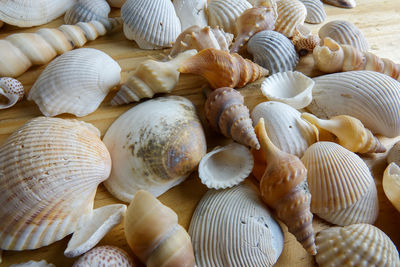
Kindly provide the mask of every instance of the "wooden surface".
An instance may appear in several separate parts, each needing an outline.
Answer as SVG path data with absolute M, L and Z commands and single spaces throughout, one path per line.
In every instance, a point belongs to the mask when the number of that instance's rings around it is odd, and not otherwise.
M 361 29 L 370 43 L 371 51 L 382 57 L 387 57 L 400 63 L 400 4 L 398 0 L 375 1 L 371 0 L 357 0 L 357 8 L 349 10 L 325 5 L 328 16 L 327 21 L 338 19 L 344 19 L 352 22 Z M 118 61 L 122 69 L 122 82 L 126 80 L 130 71 L 134 70 L 138 63 L 151 56 L 155 58 L 162 58 L 168 50 L 146 51 L 138 49 L 136 43 L 126 40 L 121 31 L 98 39 L 85 45 L 103 51 Z M 196 171 L 185 182 L 162 195 L 159 199 L 177 212 L 180 224 L 188 228 L 192 214 L 197 204 L 207 189 L 199 180 Z M 400 247 L 400 232 L 399 227 L 400 215 L 388 201 L 383 192 L 381 183 L 382 173 L 387 163 L 382 158 L 378 161 L 369 159 L 373 166 L 373 171 L 378 189 L 380 209 L 379 217 L 375 225 L 389 235 L 399 249 Z M 76 259 L 64 258 L 63 253 L 70 236 L 47 247 L 31 251 L 16 252 L 8 251 L 3 251 L 3 262 L 0 266 L 8 266 L 13 263 L 44 259 L 58 266 L 70 266 Z M 41 115 L 37 106 L 32 102 L 24 100 L 10 109 L 0 111 L 0 144 L 4 141 L 9 135 L 28 120 Z M 307 254 L 293 236 L 287 232 L 287 228 L 284 225 L 285 237 L 285 245 L 284 250 L 276 266 L 315 266 L 314 258 Z M 115 88 L 108 96 L 96 112 L 79 119 L 92 123 L 104 134 L 113 121 L 121 114 L 136 104 L 132 104 L 118 107 L 110 107 L 109 102 L 116 90 Z M 204 79 L 193 75 L 182 75 L 179 83 L 173 94 L 184 96 L 188 98 L 198 107 L 199 113 L 203 114 L 203 104 L 205 100 L 201 88 L 204 84 Z M 119 225 L 106 235 L 100 243 L 116 245 L 129 251 L 124 237 L 122 225 Z M 250 109 L 263 100 L 256 86 L 250 86 L 241 90 Z M 105 190 L 104 185 L 99 185 L 95 201 L 95 207 L 120 202 Z M 45 67 L 34 68 L 19 77 L 27 93 L 35 80 Z M 35 31 L 39 28 L 21 29 L 6 25 L 0 29 L 0 39 L 4 38 L 11 33 Z M 209 149 L 222 142 L 227 142 L 216 135 L 205 124 Z M 311 59 L 307 58 L 300 63 L 299 69 L 310 74 Z M 315 217 L 314 224 L 316 232 L 329 225 Z M 44 26 L 56 27 L 63 23 L 61 18 Z M 310 26 L 315 33 L 322 24 Z M 119 10 L 113 10 L 111 16 L 119 16 Z M 73 118 L 73 115 L 62 115 L 61 118 Z M 205 117 L 201 115 L 203 122 Z

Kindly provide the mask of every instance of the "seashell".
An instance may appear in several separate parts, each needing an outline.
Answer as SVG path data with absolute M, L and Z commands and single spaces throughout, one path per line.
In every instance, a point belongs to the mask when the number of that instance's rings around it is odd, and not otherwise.
M 99 21 L 104 25 L 108 25 L 108 15 L 110 12 L 110 7 L 106 1 L 107 0 L 79 0 L 69 9 L 68 9 L 64 17 L 65 24 L 75 24 L 79 22 L 89 22 L 94 20 Z
M 125 35 L 127 39 L 135 41 L 141 49 L 159 49 L 165 47 L 171 47 L 173 43 L 181 32 L 181 24 L 179 19 L 175 12 L 174 6 L 170 0 L 155 0 L 151 1 L 145 0 L 127 0 L 121 9 L 121 16 L 124 22 L 123 29 Z
M 292 38 L 292 42 L 295 47 L 297 52 L 300 56 L 304 56 L 308 54 L 309 53 L 313 52 L 314 48 L 320 45 L 321 39 L 317 36 L 312 34 L 310 29 L 309 29 L 303 25 L 297 25 L 296 28 L 295 32 Z
M 268 100 L 282 102 L 291 106 L 296 109 L 300 109 L 306 107 L 311 103 L 312 99 L 312 89 L 314 85 L 314 81 L 310 78 L 299 72 L 295 71 L 290 71 L 286 72 L 280 72 L 272 75 L 264 80 L 261 86 L 261 90 L 264 96 L 268 98 Z
M 127 0 L 107 0 L 108 4 L 112 7 L 119 8 L 121 8 L 126 1 Z
M 316 249 L 314 241 L 314 230 L 312 224 L 312 220 L 313 216 L 310 210 L 311 195 L 308 191 L 306 178 L 307 174 L 307 170 L 299 158 L 295 156 L 278 149 L 271 141 L 267 135 L 263 118 L 260 119 L 255 128 L 256 133 L 265 156 L 267 160 L 267 167 L 260 183 L 260 190 L 263 201 L 275 210 L 277 215 L 288 227 L 288 231 L 292 233 L 310 255 L 316 255 Z
M 46 64 L 58 55 L 71 50 L 75 47 L 81 47 L 89 40 L 95 40 L 98 36 L 102 36 L 109 32 L 103 24 L 97 21 L 81 22 L 75 25 L 63 25 L 56 29 L 47 28 L 43 28 L 34 33 L 23 33 L 11 34 L 4 40 L 0 40 L 0 76 L 16 77 L 22 74 L 26 71 L 33 65 L 41 65 Z M 121 19 L 109 19 L 112 30 L 117 29 L 121 24 Z
M 215 27 L 220 26 L 224 31 L 237 35 L 236 22 L 237 18 L 246 10 L 253 7 L 248 1 L 244 0 L 210 0 L 207 5 L 208 23 L 211 27 Z
M 128 208 L 124 222 L 125 236 L 130 247 L 138 258 L 149 267 L 168 266 L 182 266 L 195 267 L 195 260 L 190 237 L 184 228 L 178 224 L 178 216 L 173 210 L 163 204 L 150 193 L 140 189 L 135 195 Z
M 362 32 L 352 23 L 348 21 L 342 20 L 333 20 L 323 25 L 319 30 L 318 34 L 321 39 L 326 39 L 324 38 L 329 37 L 340 44 L 345 44 L 350 45 L 356 48 L 361 51 L 368 51 L 369 47 L 368 43 Z
M 290 40 L 283 35 L 277 32 L 273 31 L 261 31 L 253 36 L 248 43 L 247 49 L 253 56 L 254 62 L 269 70 L 271 74 L 278 73 L 276 72 L 293 71 L 297 64 L 299 59 L 294 46 L 290 41 Z
M 202 28 L 208 26 L 208 20 L 206 14 L 207 0 L 174 0 L 173 3 L 176 13 L 181 23 L 181 30 L 183 31 L 193 25 L 197 25 Z
M 387 197 L 396 209 L 400 212 L 400 169 L 398 165 L 394 162 L 393 162 L 389 164 L 389 165 L 384 171 L 382 184 L 383 186 L 384 192 Z
M 244 97 L 236 90 L 228 87 L 224 87 L 213 91 L 209 94 L 204 107 L 206 117 L 209 123 L 215 131 L 222 133 L 224 136 L 229 137 L 241 144 L 259 149 L 259 144 L 254 132 L 248 109 L 244 104 Z
M 73 265 L 73 267 L 101 266 L 129 267 L 133 267 L 134 265 L 132 260 L 128 253 L 118 247 L 106 245 L 105 246 L 101 246 L 94 248 L 86 253 L 77 260 Z
M 184 31 L 179 35 L 170 52 L 170 56 L 174 57 L 178 54 L 184 51 L 192 49 L 196 49 L 198 51 L 208 48 L 214 48 L 220 50 L 228 51 L 233 39 L 233 35 L 229 33 L 225 33 L 222 29 L 216 28 L 213 29 L 208 26 L 201 29 L 198 25 L 194 25 Z
M 300 24 L 304 24 L 306 18 L 307 12 L 306 8 L 304 4 L 298 0 L 278 0 L 277 3 L 277 8 L 278 16 L 275 23 L 275 31 L 279 32 L 289 38 L 293 36 L 295 31 L 296 26 Z
M 319 0 L 299 0 L 305 5 L 307 13 L 305 20 L 305 22 L 313 24 L 318 24 L 323 22 L 326 18 L 326 13 L 323 5 L 321 1 Z
M 320 267 L 329 266 L 400 266 L 399 255 L 396 247 L 387 235 L 378 228 L 369 224 L 355 224 L 344 227 L 333 227 L 325 229 L 319 232 L 316 237 L 316 242 L 318 249 L 318 253 L 316 256 L 316 261 Z
M 300 116 L 310 123 L 314 124 L 316 126 L 332 133 L 336 136 L 340 145 L 349 150 L 353 152 L 364 153 L 381 153 L 386 151 L 386 149 L 380 142 L 369 130 L 365 128 L 361 121 L 353 117 L 346 115 L 333 116 L 328 120 L 320 119 L 313 115 L 309 113 L 304 113 Z
M 315 84 L 313 91 L 313 99 L 307 109 L 316 116 L 324 119 L 338 115 L 349 115 L 358 119 L 373 133 L 377 133 L 389 137 L 395 137 L 400 135 L 400 83 L 386 75 L 370 71 L 351 71 L 349 72 L 337 73 L 314 78 Z
M 400 166 L 400 141 L 397 141 L 392 147 L 387 155 L 387 163 L 389 164 L 393 162 Z
M 355 0 L 322 0 L 324 3 L 338 7 L 345 8 L 352 8 L 356 7 L 356 3 Z
M 131 201 L 135 193 L 141 189 L 145 189 L 157 197 L 172 187 L 182 182 L 197 166 L 201 159 L 206 153 L 206 142 L 204 132 L 193 104 L 185 97 L 161 97 L 141 103 L 121 115 L 111 126 L 107 131 L 103 140 L 112 156 L 113 164 L 110 178 L 104 183 L 106 187 L 114 196 L 123 201 L 127 202 Z
M 258 32 L 265 30 L 273 30 L 275 27 L 274 23 L 276 18 L 273 12 L 273 9 L 262 6 L 258 6 L 246 10 L 237 18 L 236 23 L 236 28 L 238 33 L 234 42 L 230 50 L 232 52 L 238 52 L 239 50 L 249 39 L 251 37 Z
M 232 188 L 220 191 L 214 190 L 209 190 L 200 201 L 192 217 L 189 229 L 189 233 L 192 238 L 192 242 L 195 254 L 196 262 L 198 266 L 273 266 L 281 254 L 283 247 L 284 239 L 282 231 L 279 225 L 261 200 L 256 188 L 249 183 L 245 183 Z
M 207 80 L 213 89 L 224 87 L 240 88 L 251 82 L 268 75 L 268 70 L 265 69 L 249 60 L 242 57 L 238 54 L 235 53 L 231 54 L 228 52 L 219 50 L 212 48 L 208 48 L 201 51 L 194 56 L 184 61 L 179 68 L 178 71 L 182 73 L 189 73 L 201 75 Z
M 65 13 L 75 2 L 75 0 L 15 0 L 11 1 L 0 1 L 0 20 L 8 24 L 20 27 L 30 27 L 45 24 L 55 19 Z
M 24 94 L 24 88 L 22 84 L 17 80 L 12 78 L 5 77 L 1 77 L 3 78 L 0 78 L 0 96 L 1 94 L 0 100 L 4 97 L 7 102 L 0 101 L 0 105 L 0 109 L 5 109 L 11 107 L 17 103 L 17 102 L 23 98 Z
M 8 267 L 55 267 L 55 265 L 50 263 L 46 263 L 48 262 L 45 260 L 37 261 L 31 260 L 25 263 L 13 264 Z
M 198 170 L 200 179 L 208 188 L 223 189 L 232 187 L 240 183 L 249 176 L 253 167 L 253 157 L 247 147 L 236 143 L 232 143 L 223 147 L 217 147 L 205 155 L 200 162 Z
M 168 61 L 162 62 L 150 59 L 143 62 L 138 66 L 136 70 L 121 87 L 115 96 L 111 101 L 111 105 L 117 105 L 126 104 L 131 102 L 138 101 L 143 98 L 152 98 L 155 93 L 170 93 L 175 87 L 179 79 L 179 74 L 178 69 L 182 61 L 196 54 L 197 50 L 188 50 L 180 54 L 176 57 Z
M 100 50 L 89 48 L 81 48 L 64 54 L 52 61 L 41 74 L 32 87 L 28 95 L 28 100 L 33 100 L 39 107 L 42 113 L 46 116 L 54 116 L 64 113 L 70 113 L 80 117 L 85 116 L 95 111 L 108 93 L 110 89 L 119 84 L 120 80 L 120 73 L 121 69 L 116 61 Z

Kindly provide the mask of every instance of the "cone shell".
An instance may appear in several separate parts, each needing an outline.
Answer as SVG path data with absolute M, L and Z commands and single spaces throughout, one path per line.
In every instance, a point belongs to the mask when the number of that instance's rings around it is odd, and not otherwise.
M 396 209 L 400 212 L 400 167 L 395 163 L 393 162 L 389 164 L 389 165 L 385 170 L 382 183 L 385 194 L 387 197 L 391 202 Z
M 324 6 L 320 0 L 300 0 L 305 6 L 307 11 L 307 15 L 305 19 L 305 22 L 314 24 L 318 24 L 323 22 L 326 18 L 326 13 L 324 7 Z
M 356 7 L 356 1 L 354 0 L 322 0 L 324 3 L 338 7 L 345 8 L 352 8 Z
M 246 183 L 223 191 L 210 190 L 205 194 L 199 203 L 192 217 L 189 229 L 195 253 L 196 262 L 198 266 L 273 266 L 282 252 L 283 246 L 283 234 L 279 225 L 274 219 L 271 214 L 261 200 L 256 190 L 252 185 Z
M 289 38 L 293 36 L 295 31 L 296 26 L 300 24 L 304 24 L 306 18 L 307 12 L 306 8 L 304 4 L 298 0 L 278 0 L 277 3 L 277 7 L 278 17 L 275 23 L 275 31 L 279 32 Z
M 116 197 L 121 200 L 127 202 L 131 201 L 135 193 L 141 189 L 145 189 L 157 197 L 172 187 L 182 182 L 197 166 L 201 159 L 206 153 L 206 144 L 204 132 L 193 104 L 184 97 L 161 97 L 142 103 L 132 108 L 120 116 L 107 131 L 103 140 L 110 152 L 113 162 L 111 175 L 105 184 L 106 188 Z
M 208 24 L 208 20 L 206 14 L 207 0 L 174 0 L 173 3 L 176 13 L 181 23 L 181 30 L 183 31 L 193 25 L 197 25 L 201 27 L 206 27 Z
M 117 62 L 102 51 L 90 48 L 81 48 L 66 53 L 58 57 L 49 64 L 41 74 L 34 84 L 29 93 L 28 100 L 33 100 L 39 107 L 42 113 L 46 116 L 55 116 L 62 113 L 70 113 L 80 117 L 85 116 L 95 111 L 108 93 L 110 89 L 119 84 L 120 80 L 120 73 L 121 69 Z
M 99 138 L 100 132 L 90 124 L 73 120 L 39 117 L 28 122 L 8 138 L 2 145 L 0 149 L 2 175 L 0 181 L 1 187 L 7 189 L 2 192 L 1 198 L 0 215 L 3 220 L 0 226 L 0 249 L 17 250 L 33 249 L 48 245 L 63 238 L 75 231 L 79 220 L 92 211 L 94 197 L 97 186 L 109 176 L 111 167 L 111 161 L 110 156 L 105 146 Z
M 344 227 L 333 227 L 320 231 L 316 237 L 316 241 L 318 248 L 318 253 L 316 256 L 316 260 L 319 266 L 377 266 L 381 267 L 386 266 L 400 266 L 399 256 L 396 247 L 387 235 L 375 226 L 367 224 L 355 224 Z
M 293 71 L 297 64 L 299 59 L 294 46 L 288 38 L 281 34 L 277 32 L 273 31 L 261 31 L 253 36 L 248 43 L 247 49 L 253 56 L 254 62 L 269 70 L 271 74 L 278 73 L 276 72 Z
M 86 253 L 77 260 L 73 265 L 73 267 L 101 266 L 127 267 L 134 267 L 133 262 L 131 258 L 128 253 L 118 247 L 106 245 L 107 246 L 101 246 L 94 248 Z
M 0 78 L 0 100 L 2 100 L 3 97 L 7 99 L 7 102 L 3 104 L 2 101 L 0 101 L 0 109 L 5 109 L 10 107 L 14 105 L 20 100 L 23 98 L 24 94 L 24 88 L 22 84 L 17 80 L 12 78 L 7 77 L 4 77 Z
M 106 1 L 107 0 L 78 0 L 66 13 L 64 17 L 65 24 L 75 24 L 79 22 L 89 22 L 94 20 L 102 22 L 108 20 L 108 15 L 110 12 L 110 7 Z

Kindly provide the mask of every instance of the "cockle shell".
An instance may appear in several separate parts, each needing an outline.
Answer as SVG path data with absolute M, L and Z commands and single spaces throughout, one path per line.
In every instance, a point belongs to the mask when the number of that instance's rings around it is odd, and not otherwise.
M 309 29 L 305 26 L 300 24 L 296 26 L 295 32 L 292 38 L 292 42 L 295 47 L 297 52 L 300 56 L 304 56 L 313 51 L 315 47 L 319 46 L 321 42 L 320 38 L 316 35 L 312 34 L 310 29 Z
M 79 22 L 89 22 L 95 20 L 100 21 L 105 25 L 108 21 L 108 15 L 110 12 L 110 7 L 106 1 L 107 0 L 79 0 L 69 9 L 68 9 L 64 17 L 65 24 L 75 24 Z
M 107 0 L 107 1 L 111 7 L 121 8 L 126 1 L 127 0 Z
M 41 74 L 34 84 L 29 93 L 28 100 L 33 100 L 39 107 L 42 113 L 46 116 L 55 116 L 62 113 L 71 113 L 79 117 L 89 114 L 96 110 L 111 88 L 119 84 L 120 80 L 120 73 L 121 69 L 116 61 L 100 50 L 89 48 L 82 48 L 65 53 L 50 63 Z
M 274 219 L 260 198 L 259 194 L 256 189 L 249 183 L 245 183 L 232 188 L 220 191 L 214 190 L 209 190 L 203 197 L 197 206 L 190 222 L 189 233 L 192 238 L 192 242 L 196 258 L 197 266 L 273 266 L 282 252 L 284 239 L 282 231 L 279 225 Z
M 306 18 L 307 12 L 306 8 L 303 3 L 298 0 L 278 0 L 277 3 L 277 8 L 278 16 L 275 23 L 275 31 L 279 32 L 289 38 L 293 36 L 296 26 L 300 24 L 304 24 Z
M 293 71 L 297 64 L 299 59 L 294 46 L 288 38 L 281 34 L 277 32 L 273 31 L 261 31 L 256 34 L 249 40 L 248 44 L 247 49 L 253 56 L 254 62 L 269 70 L 271 74 L 278 73 L 276 72 Z
M 23 98 L 24 94 L 24 88 L 22 84 L 17 80 L 12 78 L 7 77 L 4 77 L 0 78 L 0 95 L 6 98 L 7 102 L 3 103 L 3 101 L 0 101 L 0 109 L 5 109 L 11 107 L 17 103 L 17 102 Z M 0 100 L 2 100 L 2 97 L 0 97 Z
M 121 16 L 124 22 L 123 29 L 127 39 L 135 41 L 141 49 L 159 49 L 165 47 L 171 47 L 173 43 L 181 32 L 181 23 L 170 0 L 154 0 L 150 1 L 146 0 L 127 0 L 121 9 Z
M 321 1 L 319 0 L 300 0 L 305 6 L 307 11 L 307 15 L 305 19 L 305 22 L 314 24 L 318 24 L 323 22 L 326 18 L 326 13 L 323 5 Z
M 25 263 L 13 264 L 8 267 L 55 267 L 55 265 L 47 262 L 46 260 L 36 261 L 31 260 Z
M 328 266 L 375 266 L 379 267 L 388 266 L 400 266 L 399 255 L 395 245 L 385 233 L 375 226 L 368 224 L 356 224 L 343 227 L 332 227 L 321 231 L 317 234 L 316 241 L 318 252 L 316 256 L 316 260 L 319 266 L 323 267 Z
M 338 115 L 349 115 L 358 119 L 373 133 L 377 133 L 389 137 L 394 137 L 400 135 L 400 83 L 386 75 L 371 71 L 348 71 L 350 72 L 337 73 L 314 78 L 315 84 L 313 91 L 313 99 L 311 103 L 307 108 L 310 112 L 320 118 L 327 118 Z
M 400 167 L 395 163 L 393 162 L 389 164 L 389 165 L 385 170 L 383 175 L 383 179 L 382 183 L 385 194 L 390 201 L 396 209 L 400 212 Z
M 176 13 L 181 23 L 181 30 L 183 31 L 193 25 L 197 25 L 202 28 L 208 26 L 208 20 L 206 14 L 207 0 L 174 0 L 173 3 Z
M 338 7 L 345 8 L 352 8 L 356 7 L 356 1 L 354 0 L 322 0 L 324 3 Z
M 395 143 L 390 150 L 387 156 L 387 163 L 389 164 L 393 162 L 400 166 L 400 141 L 396 143 Z
M 185 98 L 172 96 L 170 97 L 161 97 L 141 103 L 121 115 L 108 129 L 103 140 L 110 152 L 113 162 L 110 178 L 104 183 L 106 187 L 114 196 L 123 201 L 127 202 L 131 201 L 135 193 L 140 189 L 144 189 L 157 196 L 180 183 L 196 168 L 201 159 L 206 153 L 206 144 L 204 132 L 193 104 Z
M 80 267 L 101 266 L 125 267 L 134 267 L 133 262 L 131 258 L 128 253 L 118 247 L 106 245 L 107 246 L 101 246 L 94 248 L 86 253 L 82 256 L 74 263 L 72 267 Z

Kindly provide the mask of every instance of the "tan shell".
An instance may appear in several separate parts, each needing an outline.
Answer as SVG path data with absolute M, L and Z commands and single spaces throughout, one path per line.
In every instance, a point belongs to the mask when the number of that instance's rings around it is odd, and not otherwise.
M 395 163 L 393 162 L 389 164 L 389 165 L 385 170 L 382 183 L 385 194 L 390 201 L 396 209 L 400 212 L 400 167 Z
M 324 3 L 338 7 L 345 8 L 352 8 L 356 7 L 356 1 L 354 0 L 322 0 Z
M 5 109 L 11 107 L 17 103 L 17 102 L 23 98 L 24 94 L 24 88 L 22 84 L 17 80 L 12 78 L 7 77 L 3 77 L 1 78 L 0 79 L 0 100 L 4 100 L 1 98 L 6 98 L 7 102 L 6 101 L 3 105 L 3 101 L 0 101 L 0 109 Z
M 278 17 L 275 23 L 275 31 L 279 32 L 289 38 L 294 35 L 296 26 L 300 24 L 304 24 L 306 18 L 307 12 L 306 8 L 303 3 L 298 0 L 278 0 L 277 3 L 277 7 Z
M 295 47 L 297 52 L 300 56 L 304 56 L 308 54 L 308 53 L 312 53 L 315 47 L 320 46 L 321 41 L 319 37 L 316 35 L 312 34 L 310 29 L 303 25 L 297 25 L 296 28 L 295 32 L 292 38 L 292 42 Z
M 107 0 L 107 1 L 111 7 L 121 8 L 126 1 L 127 0 Z
M 181 23 L 181 27 L 182 31 L 183 31 L 190 27 L 190 26 L 197 25 L 203 28 L 208 25 L 208 19 L 206 13 L 207 0 L 174 0 L 173 3 L 176 13 Z
M 73 265 L 73 267 L 103 266 L 124 267 L 133 267 L 134 265 L 132 260 L 128 253 L 118 247 L 106 245 L 107 246 L 99 246 L 87 252 L 76 261 Z
M 323 22 L 326 18 L 326 14 L 323 3 L 319 0 L 300 0 L 305 6 L 307 11 L 307 15 L 305 21 L 305 22 L 314 24 L 318 24 Z
M 110 12 L 110 7 L 106 1 L 107 0 L 79 0 L 69 9 L 68 9 L 64 17 L 65 24 L 75 24 L 79 22 L 89 22 L 95 20 L 100 21 L 105 25 L 108 21 L 108 15 Z

